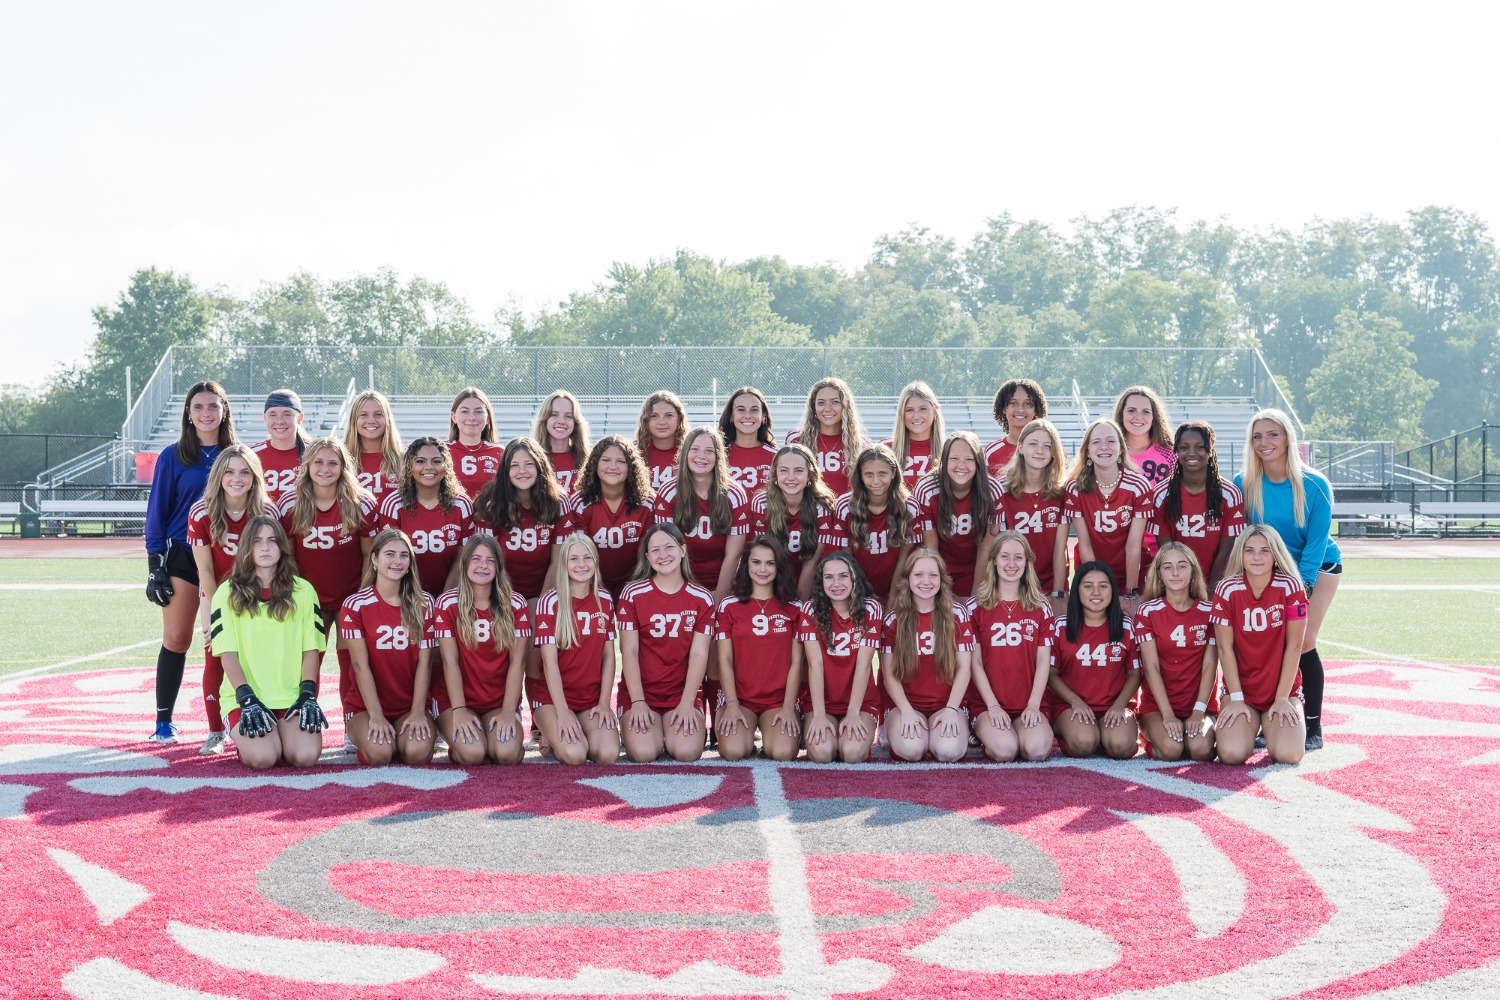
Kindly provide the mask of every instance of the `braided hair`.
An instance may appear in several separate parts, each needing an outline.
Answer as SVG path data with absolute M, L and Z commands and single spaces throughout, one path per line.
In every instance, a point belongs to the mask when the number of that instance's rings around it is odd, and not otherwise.
M 1205 503 L 1208 518 L 1211 523 L 1221 522 L 1223 515 L 1223 495 L 1222 484 L 1215 447 L 1215 433 L 1211 425 L 1202 421 L 1187 421 L 1177 427 L 1173 437 L 1173 449 L 1175 453 L 1185 433 L 1192 432 L 1200 435 L 1208 451 Z M 1175 525 L 1181 514 L 1181 497 L 1183 474 L 1182 462 L 1174 462 L 1164 498 L 1162 512 L 1166 525 Z

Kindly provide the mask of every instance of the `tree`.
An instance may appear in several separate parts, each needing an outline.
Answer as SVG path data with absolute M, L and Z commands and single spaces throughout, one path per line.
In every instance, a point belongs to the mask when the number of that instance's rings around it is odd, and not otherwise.
M 1419 441 L 1424 409 L 1438 383 L 1420 377 L 1415 369 L 1416 357 L 1408 348 L 1413 339 L 1396 320 L 1373 313 L 1359 314 L 1347 309 L 1336 317 L 1334 335 L 1327 358 L 1308 376 L 1307 391 L 1315 409 L 1308 427 L 1313 436 L 1331 439 L 1395 440 L 1400 445 Z
M 825 343 L 833 339 L 858 316 L 860 309 L 859 289 L 853 281 L 831 265 L 806 267 L 791 264 L 778 256 L 755 258 L 732 267 L 769 288 L 772 296 L 770 306 L 775 313 L 792 323 L 808 327 L 815 342 Z

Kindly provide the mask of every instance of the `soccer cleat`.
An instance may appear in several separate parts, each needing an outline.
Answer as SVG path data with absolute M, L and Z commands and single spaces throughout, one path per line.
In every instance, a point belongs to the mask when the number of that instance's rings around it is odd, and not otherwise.
M 148 742 L 164 744 L 176 744 L 179 729 L 175 724 L 169 721 L 161 721 L 156 724 L 153 734 L 147 738 Z
M 1266 741 L 1264 735 L 1258 735 L 1255 740 L 1254 745 L 1254 749 L 1258 751 L 1266 749 Z
M 343 743 L 342 752 L 347 753 L 357 753 L 358 749 L 350 736 L 346 733 L 343 738 Z
M 222 730 L 209 733 L 198 751 L 199 755 L 215 755 L 223 753 L 226 749 L 225 740 L 225 734 Z
M 1323 749 L 1324 743 L 1323 738 L 1321 734 L 1308 734 L 1305 741 L 1305 751 L 1311 751 Z

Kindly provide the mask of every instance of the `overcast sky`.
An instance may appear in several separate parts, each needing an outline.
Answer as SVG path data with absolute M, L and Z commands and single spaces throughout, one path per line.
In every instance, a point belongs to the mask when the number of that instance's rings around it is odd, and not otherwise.
M 0 0 L 0 382 L 33 382 L 87 350 L 93 306 L 113 301 L 136 269 L 154 264 L 241 295 L 304 268 L 329 279 L 386 266 L 448 283 L 484 322 L 503 304 L 535 311 L 600 280 L 613 260 L 640 262 L 685 248 L 731 261 L 764 254 L 857 268 L 878 236 L 916 222 L 964 241 L 999 212 L 1056 223 L 1130 204 L 1178 207 L 1180 215 L 1264 228 L 1367 213 L 1392 218 L 1429 203 L 1452 204 L 1494 223 L 1500 216 L 1493 49 L 1500 21 L 1490 5 L 1273 4 L 1064 4 L 762 3 L 46 3 Z

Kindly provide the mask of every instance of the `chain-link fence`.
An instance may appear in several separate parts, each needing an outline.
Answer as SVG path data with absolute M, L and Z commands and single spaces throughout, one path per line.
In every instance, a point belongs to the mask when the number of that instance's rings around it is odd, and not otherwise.
M 76 459 L 80 456 L 111 441 L 109 437 L 97 435 L 0 433 L 0 502 L 11 503 L 21 502 L 24 486 L 35 481 L 42 472 Z

